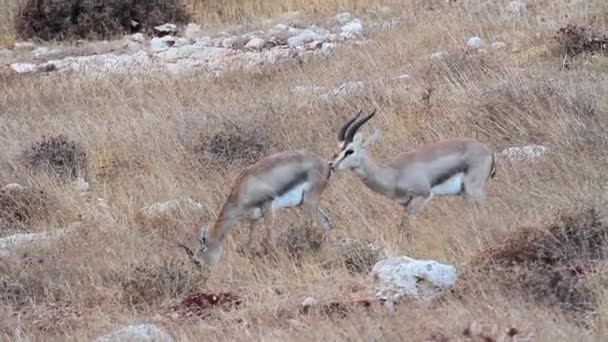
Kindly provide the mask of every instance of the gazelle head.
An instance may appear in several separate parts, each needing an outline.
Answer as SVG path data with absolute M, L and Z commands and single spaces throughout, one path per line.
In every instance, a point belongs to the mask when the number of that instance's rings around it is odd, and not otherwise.
M 371 137 L 364 142 L 362 134 L 357 132 L 361 126 L 362 126 L 376 114 L 376 110 L 359 120 L 359 118 L 363 112 L 360 112 L 354 117 L 346 122 L 338 133 L 338 148 L 329 166 L 334 170 L 342 171 L 343 170 L 355 169 L 359 167 L 361 163 L 361 158 L 367 148 L 375 142 L 379 136 L 379 132 L 377 132 Z
M 216 264 L 219 260 L 221 256 L 222 252 L 222 248 L 220 244 L 216 242 L 210 242 L 208 238 L 208 225 L 206 224 L 201 226 L 200 237 L 200 244 L 199 248 L 197 252 L 197 258 L 202 261 L 206 265 L 212 265 Z

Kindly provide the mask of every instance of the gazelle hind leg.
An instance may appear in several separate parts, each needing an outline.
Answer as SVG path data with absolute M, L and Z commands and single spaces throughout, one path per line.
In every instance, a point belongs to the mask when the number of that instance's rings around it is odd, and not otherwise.
M 263 210 L 263 214 L 264 224 L 266 230 L 263 242 L 263 246 L 266 252 L 270 252 L 275 249 L 275 245 L 273 227 L 273 223 L 274 219 L 273 215 L 272 206 L 270 202 L 269 204 L 264 206 Z
M 478 205 L 485 201 L 487 184 L 492 167 L 492 159 L 489 159 L 480 165 L 469 168 L 469 169 L 464 178 L 464 192 L 467 199 Z

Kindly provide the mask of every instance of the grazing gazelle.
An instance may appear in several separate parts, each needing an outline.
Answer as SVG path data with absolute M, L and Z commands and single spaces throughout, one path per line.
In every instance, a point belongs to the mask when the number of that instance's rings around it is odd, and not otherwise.
M 413 219 L 416 214 L 433 195 L 464 195 L 475 203 L 482 203 L 486 196 L 486 184 L 495 172 L 495 161 L 493 152 L 485 145 L 473 139 L 455 138 L 425 145 L 414 151 L 402 153 L 386 166 L 379 165 L 367 152 L 367 148 L 376 141 L 376 134 L 364 142 L 361 133 L 357 133 L 358 129 L 374 116 L 376 111 L 372 113 L 356 121 L 362 113 L 358 114 L 341 128 L 338 135 L 338 149 L 329 166 L 335 170 L 353 170 L 366 186 L 376 192 L 389 197 L 405 207 L 409 218 Z
M 229 234 L 233 225 L 240 219 L 248 219 L 250 223 L 249 237 L 245 248 L 250 248 L 254 235 L 254 227 L 258 220 L 263 218 L 266 231 L 264 242 L 273 246 L 273 214 L 282 208 L 293 208 L 302 206 L 308 211 L 310 224 L 317 223 L 328 229 L 327 218 L 319 207 L 322 194 L 327 185 L 330 174 L 330 170 L 328 161 L 313 153 L 301 150 L 280 152 L 266 157 L 244 169 L 236 180 L 215 222 L 210 229 L 205 225 L 201 228 L 200 247 L 196 256 L 206 264 L 213 265 L 219 261 L 222 251 L 222 242 Z

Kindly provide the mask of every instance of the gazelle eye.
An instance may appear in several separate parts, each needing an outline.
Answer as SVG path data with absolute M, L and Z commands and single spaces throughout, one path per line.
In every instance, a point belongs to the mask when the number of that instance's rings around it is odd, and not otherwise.
M 354 151 L 352 150 L 347 150 L 344 155 L 345 157 L 354 153 Z

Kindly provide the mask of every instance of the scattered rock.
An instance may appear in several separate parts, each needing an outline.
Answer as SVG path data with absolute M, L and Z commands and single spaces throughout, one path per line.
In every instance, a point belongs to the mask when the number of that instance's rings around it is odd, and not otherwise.
M 327 56 L 325 57 L 333 56 L 337 47 L 336 43 L 326 42 L 322 44 L 321 51 L 322 55 Z
M 137 33 L 127 36 L 127 38 L 130 42 L 131 41 L 142 44 L 145 43 L 146 38 L 145 37 L 142 33 Z
M 5 237 L 0 239 L 0 256 L 5 256 L 9 255 L 12 249 L 27 243 L 46 241 L 56 239 L 67 233 L 69 231 L 66 229 L 49 232 L 33 233 L 28 233 L 16 234 Z
M 36 44 L 33 42 L 29 42 L 18 42 L 14 43 L 14 49 L 17 50 L 27 50 L 36 48 Z
M 506 43 L 502 42 L 495 42 L 491 44 L 491 48 L 496 49 L 502 49 L 506 47 Z
M 257 37 L 253 37 L 245 46 L 246 49 L 259 50 L 263 49 L 266 42 L 264 41 L 266 40 Z
M 161 36 L 170 35 L 175 35 L 178 31 L 177 25 L 169 23 L 168 23 L 154 27 L 154 31 Z
M 445 59 L 449 54 L 448 52 L 444 51 L 437 51 L 439 52 L 435 52 L 430 56 L 431 60 L 433 60 L 437 61 Z
M 520 147 L 511 147 L 503 150 L 501 153 L 502 156 L 510 160 L 525 160 L 523 159 L 533 160 L 538 158 L 544 155 L 548 150 L 548 146 L 538 145 L 527 145 Z
M 83 178 L 82 177 L 78 177 L 73 183 L 73 184 L 75 188 L 78 192 L 86 192 L 89 190 L 90 186 L 90 184 Z
M 196 293 L 188 296 L 182 300 L 179 304 L 169 308 L 169 312 L 172 314 L 184 317 L 190 317 L 195 316 L 203 318 L 209 315 L 211 310 L 215 308 L 220 308 L 226 311 L 230 310 L 241 305 L 242 301 L 237 295 L 229 292 L 225 292 L 221 293 Z
M 401 75 L 394 77 L 394 79 L 399 80 L 408 80 L 410 79 L 410 75 L 406 74 L 401 74 Z
M 175 199 L 164 202 L 158 202 L 150 205 L 139 210 L 138 215 L 140 219 L 146 219 L 151 220 L 162 219 L 176 214 L 182 211 L 199 211 L 204 209 L 203 205 L 189 198 L 183 199 Z
M 342 96 L 353 95 L 360 92 L 364 90 L 366 86 L 365 82 L 361 81 L 349 81 L 340 85 L 338 88 L 334 89 L 333 94 L 337 96 Z
M 527 10 L 527 1 L 525 0 L 511 0 L 509 4 L 507 6 L 507 11 L 509 15 L 514 16 L 521 16 L 525 14 Z
M 2 191 L 8 191 L 6 192 L 16 191 L 20 191 L 25 189 L 27 188 L 17 183 L 9 183 L 2 188 Z
M 248 39 L 246 38 L 235 36 L 231 36 L 233 37 L 228 37 L 223 40 L 222 43 L 222 47 L 226 48 L 227 49 L 232 49 L 237 50 L 243 48 L 248 41 Z
M 339 25 L 341 26 L 345 25 L 350 22 L 353 18 L 353 16 L 348 12 L 342 12 L 334 17 L 335 22 Z
M 98 338 L 95 342 L 121 342 L 125 341 L 142 342 L 173 342 L 174 340 L 165 330 L 154 324 L 140 324 L 138 325 L 132 325 L 121 328 L 107 335 Z
M 348 23 L 341 27 L 341 31 L 340 35 L 342 38 L 349 39 L 361 38 L 363 31 L 363 26 L 360 20 L 358 19 L 354 19 L 354 20 Z
M 46 58 L 50 57 L 54 55 L 59 55 L 62 51 L 58 48 L 51 49 L 47 47 L 38 47 L 32 51 L 32 54 L 37 58 Z
M 310 43 L 314 41 L 323 42 L 327 41 L 328 37 L 326 33 L 317 32 L 310 29 L 305 29 L 297 35 L 293 36 L 288 39 L 288 43 L 289 47 L 294 48 L 304 48 L 304 44 Z
M 14 71 L 18 73 L 29 73 L 34 72 L 36 71 L 38 67 L 36 64 L 30 63 L 12 63 L 11 65 L 10 63 L 10 68 Z
M 484 44 L 483 43 L 482 38 L 474 36 L 476 37 L 471 37 L 467 42 L 466 47 L 469 49 L 474 49 L 474 50 L 482 48 Z
M 420 300 L 428 300 L 433 298 L 443 289 L 452 287 L 456 283 L 457 277 L 457 270 L 453 266 L 443 264 L 430 260 L 417 260 L 404 256 L 400 257 L 393 257 L 382 260 L 375 264 L 370 275 L 375 281 L 379 281 L 381 285 L 376 294 L 378 298 L 389 300 L 397 300 L 403 297 L 407 297 Z
M 182 37 L 178 37 L 173 46 L 174 47 L 183 47 L 188 46 L 190 45 L 190 41 L 187 39 Z
M 167 50 L 170 47 L 175 44 L 175 39 L 171 36 L 165 36 L 161 37 L 157 37 L 153 38 L 150 42 L 150 48 L 155 52 L 159 52 Z
M 202 34 L 201 26 L 197 24 L 193 23 L 189 23 L 185 28 L 184 33 L 184 37 L 189 40 L 194 41 L 201 37 L 203 33 Z

